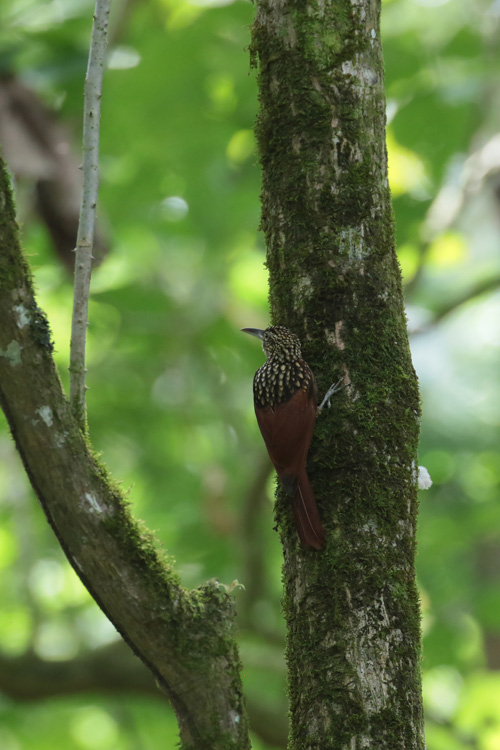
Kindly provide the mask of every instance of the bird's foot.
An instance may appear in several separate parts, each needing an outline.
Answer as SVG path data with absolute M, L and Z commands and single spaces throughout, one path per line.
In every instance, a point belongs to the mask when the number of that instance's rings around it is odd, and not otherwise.
M 344 377 L 338 381 L 330 386 L 325 395 L 321 403 L 318 408 L 318 410 L 320 413 L 326 404 L 330 409 L 331 403 L 331 398 L 334 394 L 338 392 L 344 388 L 350 386 L 351 384 L 350 382 L 346 383 L 344 381 Z

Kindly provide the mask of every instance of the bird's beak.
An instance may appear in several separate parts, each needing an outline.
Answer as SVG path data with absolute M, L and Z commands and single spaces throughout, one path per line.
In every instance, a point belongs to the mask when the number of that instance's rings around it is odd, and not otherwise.
M 242 328 L 241 331 L 257 337 L 262 340 L 263 340 L 263 338 L 264 330 L 260 329 L 250 328 Z

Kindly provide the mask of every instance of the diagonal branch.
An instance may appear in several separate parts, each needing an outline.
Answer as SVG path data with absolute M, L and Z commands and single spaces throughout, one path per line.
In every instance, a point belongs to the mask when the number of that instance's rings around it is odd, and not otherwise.
M 85 356 L 92 255 L 99 177 L 99 137 L 101 96 L 111 0 L 97 0 L 96 4 L 84 93 L 83 152 L 83 190 L 77 238 L 75 264 L 74 296 L 70 356 L 70 397 L 72 409 L 82 429 L 86 429 L 85 384 Z
M 445 302 L 441 307 L 434 311 L 433 315 L 430 319 L 414 329 L 410 330 L 410 335 L 413 336 L 420 334 L 425 333 L 435 326 L 448 316 L 464 305 L 475 300 L 479 297 L 495 291 L 500 287 L 500 276 L 496 275 L 480 280 L 455 299 Z
M 33 488 L 68 559 L 87 589 L 132 649 L 149 668 L 171 702 L 179 720 L 181 741 L 184 750 L 245 750 L 249 747 L 247 722 L 243 704 L 238 653 L 233 637 L 234 604 L 214 581 L 191 592 L 182 588 L 174 570 L 162 560 L 153 539 L 130 515 L 120 491 L 97 460 L 66 399 L 53 361 L 49 327 L 35 300 L 29 271 L 20 247 L 10 187 L 4 165 L 0 164 L 0 402 Z

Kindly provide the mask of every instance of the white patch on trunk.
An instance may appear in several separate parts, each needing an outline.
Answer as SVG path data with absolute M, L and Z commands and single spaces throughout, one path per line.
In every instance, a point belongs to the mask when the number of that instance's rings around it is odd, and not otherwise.
M 388 689 L 393 683 L 393 677 L 391 672 L 389 655 L 391 651 L 401 638 L 401 631 L 393 630 L 390 635 L 390 639 L 383 643 L 377 636 L 378 622 L 390 629 L 390 622 L 383 597 L 381 596 L 370 610 L 358 609 L 352 612 L 351 618 L 353 638 L 351 647 L 347 650 L 346 655 L 357 676 L 355 690 L 360 692 L 363 700 L 365 710 L 368 715 L 377 713 L 387 706 L 388 698 Z M 377 626 L 372 625 L 373 621 L 377 621 Z M 374 610 L 378 612 L 374 618 Z
M 96 513 L 101 514 L 103 511 L 103 509 L 96 498 L 91 494 L 89 493 L 85 493 L 85 498 L 92 511 Z
M 353 62 L 349 60 L 350 61 L 345 61 L 343 62 L 341 67 L 344 74 L 353 75 L 355 75 L 355 70 Z
M 0 357 L 5 357 L 10 363 L 14 367 L 15 367 L 21 364 L 21 352 L 22 348 L 16 340 L 10 342 L 5 350 L 0 349 Z
M 53 414 L 52 410 L 50 406 L 42 406 L 36 410 L 36 412 L 47 426 L 47 427 L 51 427 L 53 423 Z
M 314 291 L 312 283 L 310 277 L 306 276 L 301 276 L 298 280 L 297 286 L 300 293 L 302 297 L 307 298 L 311 297 Z
M 349 60 L 342 63 L 341 69 L 344 74 L 357 77 L 361 83 L 371 86 L 375 85 L 379 79 L 378 75 L 374 69 L 366 65 L 358 65 L 356 61 Z
M 27 309 L 24 305 L 20 304 L 14 306 L 13 309 L 16 315 L 17 319 L 17 323 L 18 327 L 22 329 L 30 323 L 31 317 Z
M 61 434 L 57 434 L 54 439 L 55 445 L 59 448 L 63 446 L 66 441 L 66 438 L 68 434 L 69 433 L 65 432 Z

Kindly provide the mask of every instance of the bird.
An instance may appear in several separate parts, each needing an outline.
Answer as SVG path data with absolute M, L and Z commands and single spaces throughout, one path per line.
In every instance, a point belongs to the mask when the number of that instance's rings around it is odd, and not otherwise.
M 299 338 L 285 326 L 271 326 L 265 329 L 245 328 L 240 330 L 260 339 L 267 360 L 255 373 L 253 384 L 254 405 L 257 421 L 269 455 L 284 489 L 291 500 L 295 524 L 302 546 L 320 550 L 325 546 L 325 532 L 307 473 L 306 463 L 318 410 L 316 381 L 310 367 L 302 358 Z

